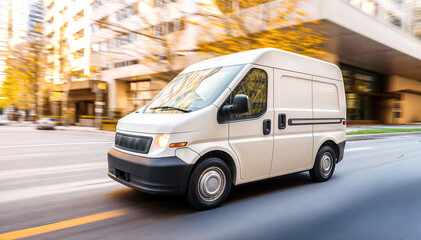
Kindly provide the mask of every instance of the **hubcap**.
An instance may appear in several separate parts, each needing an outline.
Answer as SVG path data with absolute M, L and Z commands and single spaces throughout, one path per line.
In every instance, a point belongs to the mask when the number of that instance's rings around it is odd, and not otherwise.
M 332 169 L 333 163 L 333 159 L 332 155 L 328 152 L 327 152 L 325 153 L 324 153 L 321 159 L 321 163 L 320 166 L 321 173 L 323 177 L 328 177 Z
M 199 195 L 202 200 L 206 202 L 210 202 L 215 200 L 219 198 L 222 194 L 225 188 L 226 182 L 225 174 L 224 173 L 220 168 L 214 166 L 206 169 L 201 175 L 199 179 L 198 189 Z

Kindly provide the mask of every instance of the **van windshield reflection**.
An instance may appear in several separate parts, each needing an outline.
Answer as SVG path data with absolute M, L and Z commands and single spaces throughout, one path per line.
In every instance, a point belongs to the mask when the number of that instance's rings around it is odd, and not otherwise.
M 234 65 L 232 66 L 228 66 L 205 69 L 180 74 L 173 79 L 147 106 L 144 111 L 146 113 L 165 113 L 169 114 L 186 113 L 204 108 L 208 106 L 214 102 L 226 88 L 238 73 L 245 65 Z

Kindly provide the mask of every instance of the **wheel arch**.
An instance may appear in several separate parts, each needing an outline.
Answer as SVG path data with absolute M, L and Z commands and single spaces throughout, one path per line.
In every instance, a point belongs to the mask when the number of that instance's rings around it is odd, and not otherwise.
M 313 157 L 315 158 L 318 155 L 317 154 L 321 148 L 325 146 L 329 146 L 334 150 L 335 154 L 335 159 L 336 157 L 335 161 L 338 162 L 339 156 L 339 147 L 338 145 L 334 140 L 330 139 L 326 139 L 318 148 L 316 154 L 316 156 Z
M 200 157 L 194 164 L 193 168 L 195 168 L 199 163 L 204 161 L 209 158 L 214 157 L 220 158 L 222 160 L 227 164 L 230 170 L 232 178 L 232 183 L 235 184 L 237 177 L 237 166 L 234 159 L 233 158 L 230 154 L 224 151 L 220 150 L 212 150 L 208 152 L 207 152 Z

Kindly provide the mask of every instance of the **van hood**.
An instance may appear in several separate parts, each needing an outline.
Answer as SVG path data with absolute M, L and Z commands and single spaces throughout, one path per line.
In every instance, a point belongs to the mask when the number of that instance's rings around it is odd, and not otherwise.
M 216 122 L 217 113 L 217 106 L 211 105 L 203 109 L 188 113 L 172 114 L 167 114 L 143 113 L 143 108 L 120 119 L 117 124 L 117 130 L 140 133 L 161 134 L 180 133 L 197 131 L 204 127 L 200 122 L 200 118 L 214 117 Z

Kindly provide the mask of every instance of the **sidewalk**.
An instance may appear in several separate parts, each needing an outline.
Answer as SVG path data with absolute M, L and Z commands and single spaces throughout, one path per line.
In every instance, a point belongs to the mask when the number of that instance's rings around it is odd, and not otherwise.
M 399 133 L 389 133 L 371 134 L 349 135 L 347 135 L 347 141 L 372 140 L 370 139 L 380 139 L 392 137 L 405 136 L 421 136 L 421 132 L 401 132 Z M 355 125 L 347 126 L 347 132 L 362 130 L 383 129 L 421 129 L 421 124 L 413 124 L 409 125 Z
M 347 132 L 362 130 L 381 129 L 413 129 L 420 128 L 421 130 L 421 124 L 414 124 L 410 125 L 355 125 L 347 126 Z

